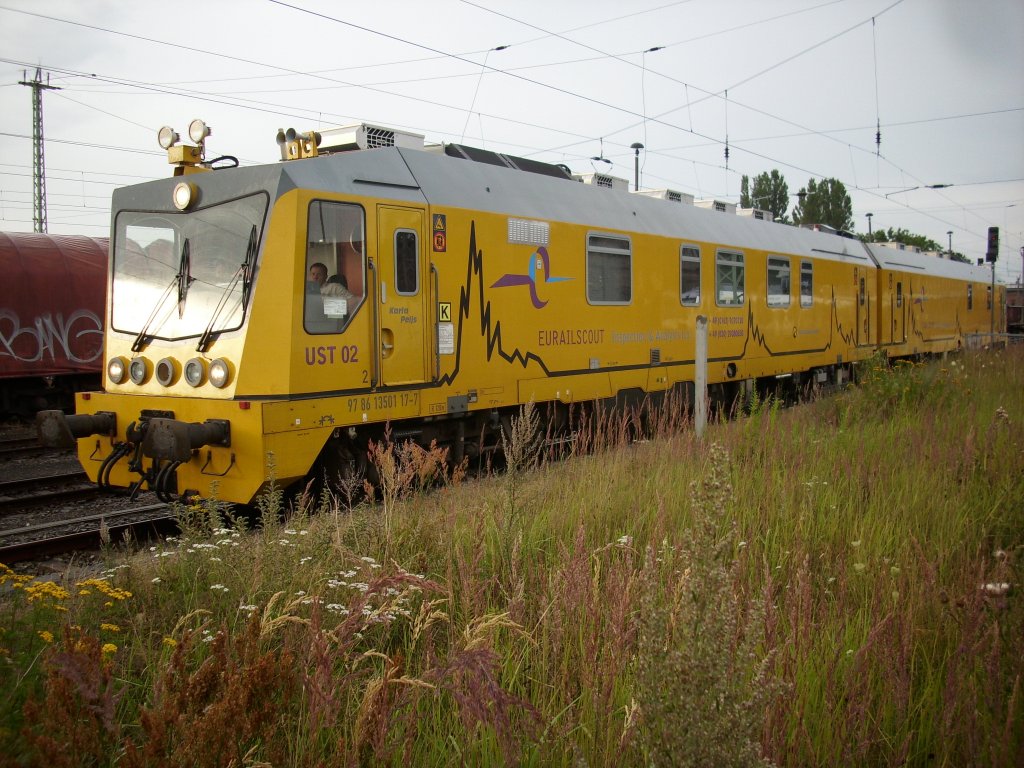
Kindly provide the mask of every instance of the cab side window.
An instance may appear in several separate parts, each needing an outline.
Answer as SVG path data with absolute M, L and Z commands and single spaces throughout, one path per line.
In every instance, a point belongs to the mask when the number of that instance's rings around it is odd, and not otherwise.
M 304 271 L 305 284 L 303 321 L 306 332 L 312 334 L 337 333 L 344 330 L 363 302 L 365 292 L 364 211 L 359 205 L 314 200 L 309 206 Z

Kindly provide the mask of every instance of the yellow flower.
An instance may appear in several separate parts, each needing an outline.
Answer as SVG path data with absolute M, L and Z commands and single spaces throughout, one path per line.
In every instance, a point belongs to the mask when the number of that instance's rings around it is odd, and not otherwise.
M 107 623 L 101 623 L 100 628 L 107 631 L 114 632 L 120 632 L 120 628 L 118 625 Z
M 115 600 L 124 600 L 131 597 L 132 593 L 126 590 L 119 588 L 113 586 L 103 579 L 92 578 L 75 584 L 80 588 L 91 588 Z M 90 594 L 83 590 L 78 594 Z
M 54 639 L 53 634 L 48 631 L 45 630 L 38 632 L 39 637 L 46 643 L 52 643 Z
M 113 653 L 117 651 L 117 646 L 111 643 L 105 643 L 101 648 L 101 653 L 106 654 Z
M 177 641 L 173 638 L 165 636 L 162 640 L 163 644 L 169 647 L 173 648 L 177 646 Z
M 51 581 L 43 581 L 41 582 L 36 582 L 24 587 L 29 602 L 49 597 L 55 600 L 63 600 L 69 597 L 68 591 L 62 587 Z

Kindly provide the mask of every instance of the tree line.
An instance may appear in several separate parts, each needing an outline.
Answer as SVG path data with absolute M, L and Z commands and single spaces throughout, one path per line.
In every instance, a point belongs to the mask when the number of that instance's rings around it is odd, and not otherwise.
M 851 199 L 843 183 L 837 179 L 827 178 L 817 181 L 811 179 L 797 194 L 799 200 L 789 219 L 789 189 L 784 176 L 776 169 L 756 175 L 752 180 L 746 175 L 742 176 L 741 185 L 740 206 L 744 208 L 755 208 L 771 212 L 777 222 L 801 226 L 824 225 L 842 233 L 853 233 L 854 227 Z M 870 235 L 862 233 L 854 235 L 865 242 L 899 242 L 920 248 L 925 251 L 945 251 L 941 245 L 926 236 L 913 233 L 903 228 L 874 230 Z M 962 253 L 950 252 L 950 259 L 971 263 Z

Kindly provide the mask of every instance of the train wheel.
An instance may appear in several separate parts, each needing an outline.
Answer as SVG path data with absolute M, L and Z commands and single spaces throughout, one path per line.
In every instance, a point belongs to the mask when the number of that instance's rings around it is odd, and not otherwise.
M 364 483 L 372 473 L 368 463 L 366 447 L 344 436 L 335 436 L 328 441 L 314 465 L 307 479 L 310 493 L 317 502 L 325 496 L 325 491 L 331 495 L 342 508 L 350 509 L 365 496 Z

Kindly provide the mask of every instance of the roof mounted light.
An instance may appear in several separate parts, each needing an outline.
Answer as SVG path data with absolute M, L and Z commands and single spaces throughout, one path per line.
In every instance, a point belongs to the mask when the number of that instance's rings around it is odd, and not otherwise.
M 168 126 L 164 126 L 158 130 L 158 141 L 160 146 L 164 149 L 168 149 L 176 144 L 180 139 L 180 135 Z
M 174 188 L 172 195 L 174 204 L 177 209 L 183 211 L 187 209 L 194 203 L 197 198 L 198 188 L 193 184 L 186 182 L 180 182 Z
M 200 144 L 211 134 L 211 130 L 203 120 L 199 119 L 195 119 L 190 123 L 188 131 L 190 139 L 196 144 Z

